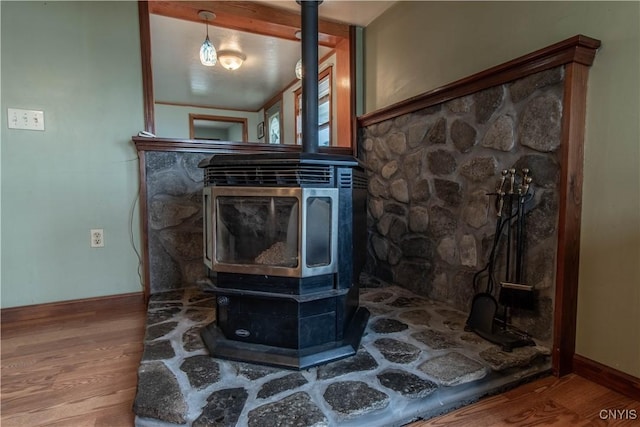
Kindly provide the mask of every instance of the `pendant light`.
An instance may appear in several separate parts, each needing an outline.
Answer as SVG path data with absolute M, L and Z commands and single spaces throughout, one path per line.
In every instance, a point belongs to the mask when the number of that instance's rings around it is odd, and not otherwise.
M 209 20 L 215 19 L 216 15 L 210 11 L 202 10 L 197 13 L 199 17 L 205 20 L 206 24 L 206 37 L 200 49 L 200 60 L 203 65 L 208 66 L 214 66 L 217 61 L 217 53 L 215 48 L 211 42 L 209 38 L 208 31 L 208 26 Z
M 296 64 L 295 67 L 295 74 L 298 80 L 302 79 L 302 59 L 299 59 Z

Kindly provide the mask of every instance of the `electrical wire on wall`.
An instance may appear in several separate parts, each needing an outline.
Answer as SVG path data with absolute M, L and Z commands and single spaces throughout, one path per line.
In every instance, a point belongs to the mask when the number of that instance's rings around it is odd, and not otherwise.
M 144 291 L 144 285 L 142 276 L 141 272 L 142 264 L 142 258 L 136 246 L 134 237 L 133 228 L 134 215 L 137 203 L 138 203 L 140 193 L 138 190 L 131 207 L 130 212 L 129 232 L 131 245 L 138 259 L 138 263 L 137 272 L 139 279 L 140 286 Z

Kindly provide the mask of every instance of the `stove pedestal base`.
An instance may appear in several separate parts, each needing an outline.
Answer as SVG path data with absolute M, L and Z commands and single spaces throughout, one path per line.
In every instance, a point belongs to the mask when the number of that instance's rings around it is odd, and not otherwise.
M 208 325 L 201 330 L 201 336 L 212 357 L 279 367 L 297 370 L 301 370 L 352 356 L 357 352 L 365 328 L 370 314 L 366 308 L 360 306 L 355 313 L 347 329 L 343 340 L 301 349 L 293 349 L 245 342 L 227 339 L 215 322 Z

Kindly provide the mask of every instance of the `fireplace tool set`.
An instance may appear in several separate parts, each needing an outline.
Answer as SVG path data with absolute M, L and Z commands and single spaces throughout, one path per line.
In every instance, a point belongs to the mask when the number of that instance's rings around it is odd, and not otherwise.
M 475 292 L 479 292 L 479 282 L 484 278 L 486 282 L 485 290 L 476 294 L 473 300 L 471 311 L 467 320 L 465 329 L 476 333 L 485 339 L 501 346 L 502 350 L 509 352 L 514 348 L 535 344 L 527 333 L 516 328 L 509 323 L 511 308 L 526 309 L 534 309 L 534 287 L 523 283 L 525 242 L 525 221 L 527 204 L 533 197 L 532 180 L 529 169 L 523 168 L 518 178 L 516 169 L 503 170 L 495 192 L 487 195 L 496 197 L 497 220 L 493 243 L 486 266 L 474 275 L 473 284 Z M 499 282 L 495 279 L 498 254 L 504 254 L 504 280 Z M 499 297 L 498 301 L 493 297 L 499 284 Z M 501 251 L 503 245 L 505 251 Z

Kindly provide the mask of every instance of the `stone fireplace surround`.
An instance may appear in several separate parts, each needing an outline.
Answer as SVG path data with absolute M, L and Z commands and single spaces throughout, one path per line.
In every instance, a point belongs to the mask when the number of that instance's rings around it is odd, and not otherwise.
M 537 260 L 546 272 L 532 279 L 544 285 L 555 282 L 555 289 L 548 287 L 544 296 L 552 302 L 553 321 L 547 329 L 552 345 L 552 365 L 554 373 L 560 375 L 570 371 L 574 348 L 582 174 L 582 158 L 587 74 L 600 42 L 583 36 L 577 36 L 536 52 L 404 102 L 359 118 L 359 154 L 371 167 L 370 233 L 369 271 L 382 275 L 382 279 L 406 280 L 394 270 L 397 241 L 403 241 L 401 260 L 415 264 L 423 248 L 434 256 L 423 271 L 413 269 L 431 280 L 408 288 L 425 296 L 442 298 L 453 304 L 460 304 L 462 292 L 449 291 L 464 277 L 485 261 L 487 236 L 480 238 L 472 232 L 483 229 L 482 197 L 483 185 L 495 186 L 494 175 L 485 176 L 482 183 L 477 177 L 527 158 L 536 163 L 531 168 L 536 176 L 540 194 L 552 194 L 548 197 L 536 196 L 537 211 L 544 207 L 544 238 L 534 243 L 533 252 L 546 252 L 537 245 L 555 245 L 555 258 L 550 262 L 545 253 Z M 198 160 L 216 152 L 258 152 L 275 148 L 251 144 L 206 143 L 133 137 L 140 160 L 144 276 L 147 296 L 197 283 L 204 272 L 198 261 L 201 256 L 201 216 L 200 199 L 201 179 L 193 168 Z M 548 126 L 541 131 L 555 133 L 559 137 L 548 147 L 523 144 L 524 132 L 520 126 L 527 111 L 536 111 L 540 105 L 558 110 L 559 127 Z M 419 184 L 413 180 L 397 183 L 400 167 L 394 171 L 393 161 L 406 168 L 406 156 L 418 156 L 432 176 L 423 176 L 422 195 L 428 192 L 430 204 L 410 204 Z M 437 231 L 433 223 L 448 226 L 453 222 L 445 211 L 460 211 L 454 222 L 464 224 L 449 240 L 440 235 L 437 242 L 426 243 L 423 238 L 388 235 L 393 222 L 398 229 L 414 233 Z M 504 136 L 512 131 L 519 146 L 512 149 Z M 462 175 L 456 177 L 445 168 L 449 160 Z M 521 85 L 526 95 L 520 102 L 513 90 Z M 478 157 L 497 160 L 473 160 L 469 152 L 480 149 Z M 405 219 L 382 220 L 386 213 Z M 555 271 L 555 280 L 548 274 L 549 267 Z M 547 226 L 557 222 L 557 231 Z M 416 215 L 418 207 L 426 216 Z

